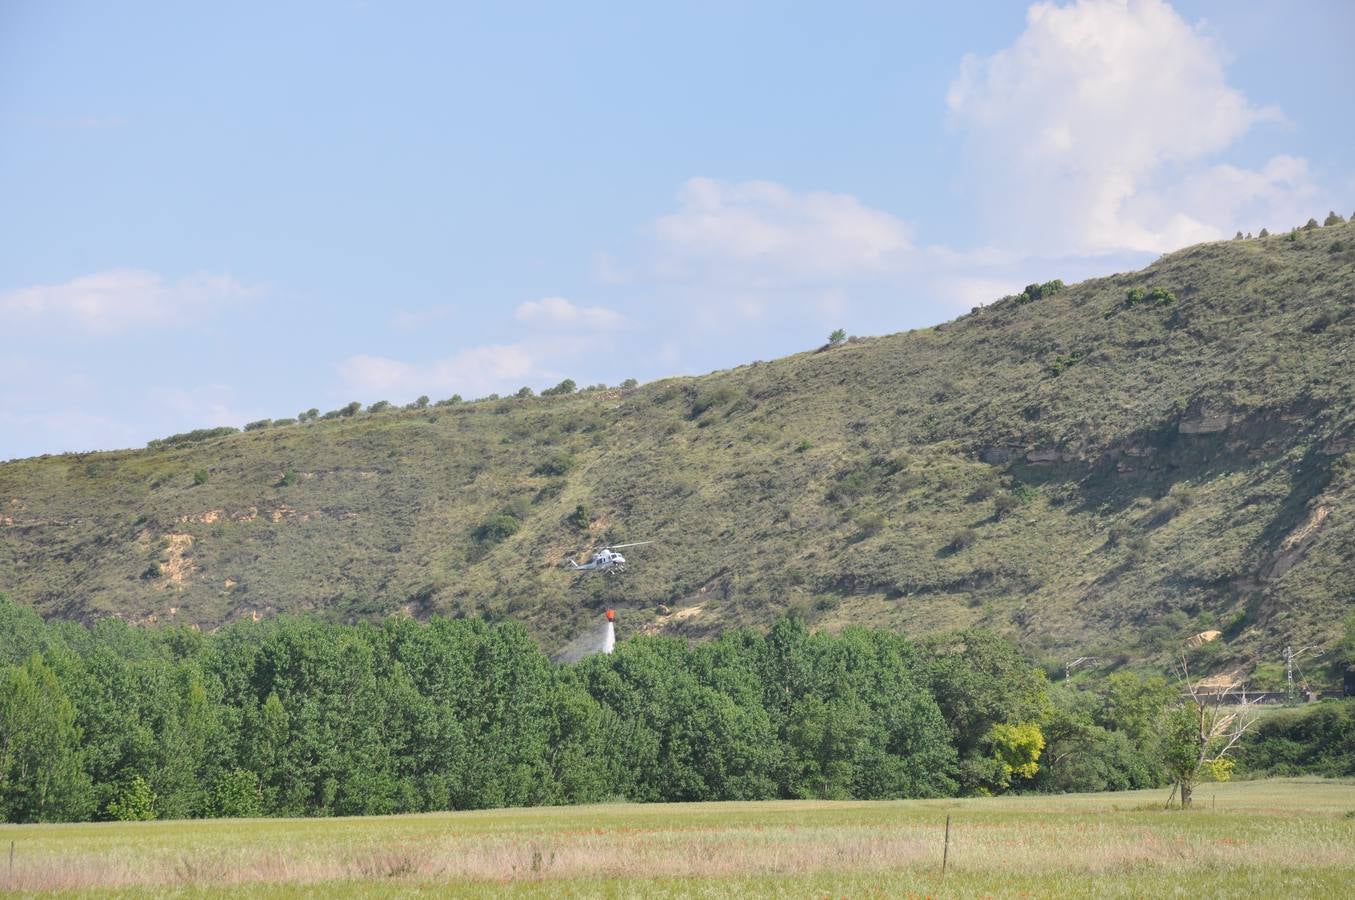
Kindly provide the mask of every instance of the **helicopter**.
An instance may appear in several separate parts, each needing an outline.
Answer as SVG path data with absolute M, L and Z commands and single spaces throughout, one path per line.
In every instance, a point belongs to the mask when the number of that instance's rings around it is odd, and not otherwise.
M 610 574 L 616 574 L 626 571 L 626 561 L 624 556 L 616 551 L 622 548 L 638 546 L 654 543 L 653 541 L 643 541 L 605 546 L 592 553 L 589 562 L 581 565 L 571 559 L 567 560 L 567 567 L 572 571 L 600 571 Z

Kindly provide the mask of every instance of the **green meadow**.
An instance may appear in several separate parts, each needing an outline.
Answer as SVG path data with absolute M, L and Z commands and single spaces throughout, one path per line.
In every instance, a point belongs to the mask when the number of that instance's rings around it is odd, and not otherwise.
M 885 802 L 804 801 L 563 807 L 362 818 L 226 820 L 0 826 L 0 865 L 7 865 L 11 841 L 14 859 L 0 884 L 21 894 L 112 896 L 199 896 L 229 893 L 250 896 L 399 896 L 424 892 L 442 895 L 731 897 L 752 894 L 783 896 L 1341 896 L 1355 883 L 1355 780 L 1274 780 L 1202 785 L 1193 811 L 1165 810 L 1166 791 Z M 951 832 L 946 871 L 942 867 L 947 816 Z

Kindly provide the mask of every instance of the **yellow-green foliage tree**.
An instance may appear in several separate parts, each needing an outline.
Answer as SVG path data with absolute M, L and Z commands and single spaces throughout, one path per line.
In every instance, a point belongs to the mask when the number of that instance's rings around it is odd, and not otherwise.
M 1000 779 L 996 787 L 1003 789 L 1010 787 L 1013 779 L 1033 779 L 1039 770 L 1038 760 L 1045 745 L 1045 740 L 1038 723 L 1000 723 L 992 726 L 985 737 L 985 742 L 990 748 L 991 757 L 1000 767 Z

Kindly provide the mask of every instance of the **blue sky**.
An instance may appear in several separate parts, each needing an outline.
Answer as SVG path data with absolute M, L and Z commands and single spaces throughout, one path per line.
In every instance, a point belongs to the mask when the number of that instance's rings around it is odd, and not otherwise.
M 365 402 L 539 389 L 570 376 L 581 384 L 706 371 L 811 348 L 835 327 L 870 335 L 936 323 L 1039 278 L 1071 280 L 1136 267 L 1179 245 L 1354 211 L 1355 3 L 1208 2 L 709 4 L 199 4 L 16 2 L 0 3 L 0 329 L 7 353 L 0 388 L 0 457 L 132 446 L 172 432 Z

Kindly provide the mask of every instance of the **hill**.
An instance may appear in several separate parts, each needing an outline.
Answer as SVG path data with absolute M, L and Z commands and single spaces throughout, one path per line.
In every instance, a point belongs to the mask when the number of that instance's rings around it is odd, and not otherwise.
M 1194 651 L 1201 667 L 1260 666 L 1258 679 L 1273 679 L 1282 646 L 1333 643 L 1355 589 L 1355 225 L 1341 224 L 1281 236 L 1198 245 L 1166 256 L 1144 270 L 1066 286 L 1050 281 L 934 328 L 851 341 L 778 360 L 632 388 L 357 412 L 233 433 L 180 436 L 144 450 L 70 454 L 0 464 L 0 589 L 49 617 L 216 624 L 239 617 L 310 611 L 343 620 L 438 613 L 520 619 L 549 646 L 571 639 L 609 605 L 623 609 L 622 628 L 700 635 L 734 624 L 763 624 L 790 606 L 825 628 L 863 621 L 916 634 L 982 623 L 1055 660 L 1083 655 L 1168 661 L 1193 634 L 1221 633 Z M 572 576 L 558 564 L 600 542 L 649 539 L 624 577 Z

